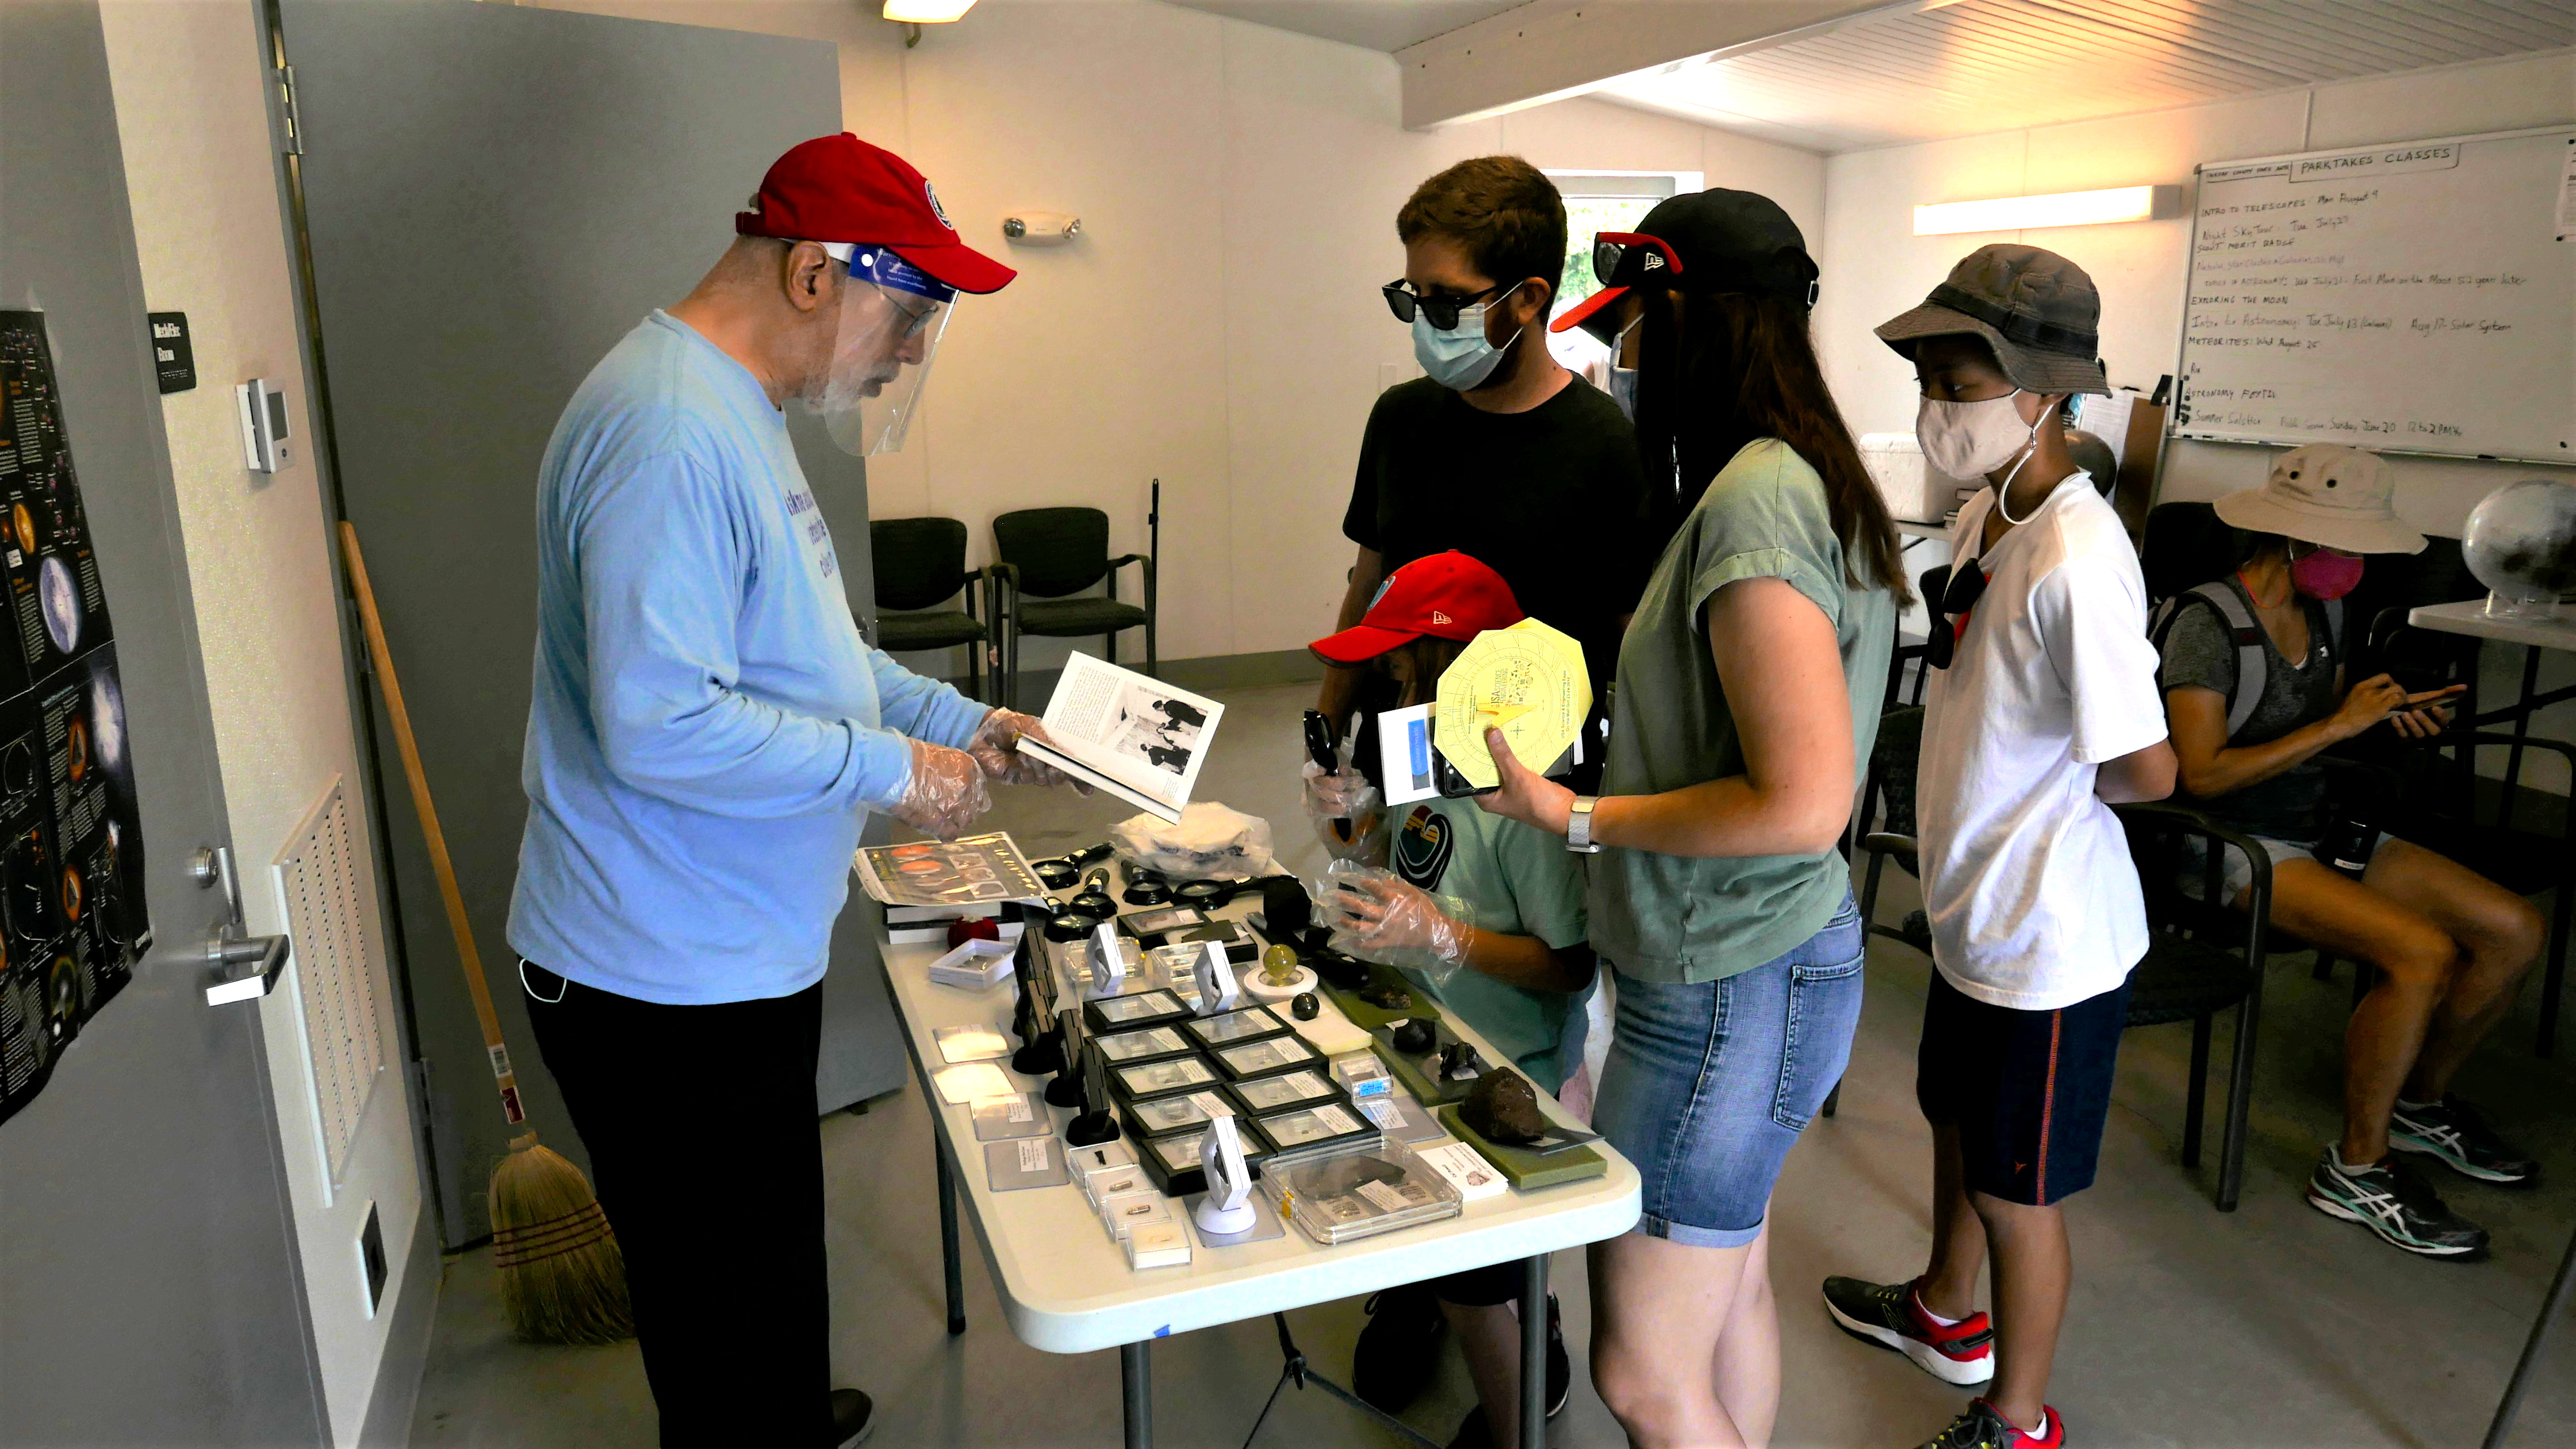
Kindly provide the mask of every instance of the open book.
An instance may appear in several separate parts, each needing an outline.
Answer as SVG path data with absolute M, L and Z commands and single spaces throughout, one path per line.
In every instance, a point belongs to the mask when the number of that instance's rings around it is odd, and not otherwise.
M 1020 750 L 1076 779 L 1107 791 L 1167 821 L 1179 821 L 1224 710 L 1220 704 L 1076 651 L 1070 656 L 1042 718 L 1054 745 L 1023 739 Z

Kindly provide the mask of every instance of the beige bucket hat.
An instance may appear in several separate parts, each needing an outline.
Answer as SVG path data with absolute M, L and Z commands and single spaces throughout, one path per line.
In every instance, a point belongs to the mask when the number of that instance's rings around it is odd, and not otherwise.
M 2418 553 L 2426 547 L 2426 536 L 2397 519 L 2391 503 L 2394 484 L 2383 461 L 2372 453 L 2343 445 L 2313 444 L 2295 448 L 2277 458 L 2263 487 L 2220 497 L 2213 506 L 2219 518 L 2237 529 L 2275 534 L 2352 553 Z

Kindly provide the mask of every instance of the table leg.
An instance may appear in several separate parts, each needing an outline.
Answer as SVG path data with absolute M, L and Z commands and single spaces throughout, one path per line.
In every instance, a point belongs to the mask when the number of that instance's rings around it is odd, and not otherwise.
M 934 1153 L 937 1167 L 936 1180 L 939 1205 L 948 1333 L 953 1336 L 965 1331 L 959 1228 L 954 1177 L 949 1151 L 934 1126 Z
M 2534 1321 L 2524 1349 L 2483 1441 L 2483 1449 L 2502 1449 L 2515 1418 L 2529 1378 L 2539 1358 L 2553 1320 L 2566 1305 L 2576 1281 L 2576 1237 L 2572 1237 L 2567 1252 L 2562 1260 L 2550 1289 Z
M 2541 650 L 2538 646 L 2525 645 L 2526 656 L 2519 704 L 2513 732 L 2516 743 L 2509 749 L 2508 764 L 2503 786 L 2503 803 L 2500 809 L 2499 826 L 2509 826 L 2524 750 L 2521 741 L 2529 735 Z
M 1123 1345 L 1120 1350 L 1124 1413 L 1124 1449 L 1152 1449 L 1152 1412 L 1150 1382 L 1150 1340 Z
M 1520 1449 L 1545 1449 L 1547 1395 L 1547 1256 L 1537 1255 L 1524 1260 L 1519 1310 L 1522 1342 L 1520 1432 Z

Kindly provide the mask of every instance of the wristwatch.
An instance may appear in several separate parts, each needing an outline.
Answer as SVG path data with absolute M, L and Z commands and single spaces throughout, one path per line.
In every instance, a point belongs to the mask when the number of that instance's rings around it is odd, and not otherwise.
M 1592 839 L 1593 811 L 1598 802 L 1596 797 L 1576 796 L 1571 803 L 1566 844 L 1567 849 L 1572 852 L 1586 854 L 1599 853 L 1603 847 Z

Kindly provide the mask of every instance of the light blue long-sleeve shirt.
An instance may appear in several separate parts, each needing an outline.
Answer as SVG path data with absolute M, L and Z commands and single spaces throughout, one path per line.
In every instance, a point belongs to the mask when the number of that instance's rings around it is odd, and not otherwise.
M 827 530 L 793 452 L 783 417 L 748 371 L 685 324 L 657 310 L 608 353 L 568 403 L 542 461 L 537 498 L 539 621 L 522 779 L 529 806 L 507 936 L 518 955 L 594 988 L 661 1004 L 701 1004 L 788 996 L 821 979 L 866 810 L 899 803 L 911 776 L 907 736 L 962 747 L 988 710 L 897 665 L 858 633 Z

